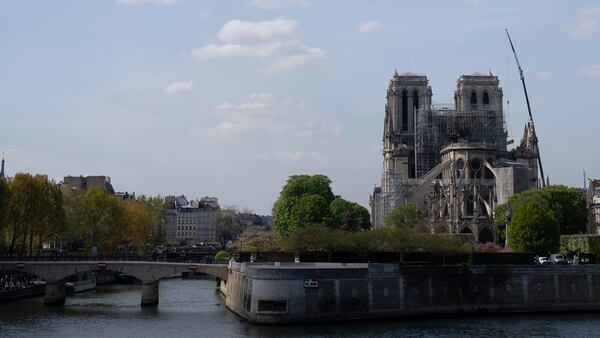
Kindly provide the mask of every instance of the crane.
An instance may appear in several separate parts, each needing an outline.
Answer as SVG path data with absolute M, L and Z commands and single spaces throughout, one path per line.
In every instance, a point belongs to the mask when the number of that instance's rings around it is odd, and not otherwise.
M 541 177 L 542 187 L 545 187 L 546 183 L 545 182 L 545 178 L 538 144 L 537 135 L 535 131 L 535 128 L 532 115 L 531 109 L 524 77 L 523 71 L 520 64 L 512 41 L 508 31 L 505 27 L 506 33 L 513 53 L 517 64 L 525 96 L 529 115 L 531 125 L 534 136 L 534 140 L 533 141 L 534 145 L 538 158 L 538 163 Z

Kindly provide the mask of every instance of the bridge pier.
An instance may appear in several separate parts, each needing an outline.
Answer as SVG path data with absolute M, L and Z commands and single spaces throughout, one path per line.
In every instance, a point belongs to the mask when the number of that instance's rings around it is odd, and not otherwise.
M 141 306 L 146 307 L 157 306 L 159 302 L 159 281 L 152 281 L 148 282 L 142 282 L 142 289 Z
M 63 279 L 59 281 L 46 281 L 45 288 L 45 292 L 44 305 L 65 305 L 65 283 Z

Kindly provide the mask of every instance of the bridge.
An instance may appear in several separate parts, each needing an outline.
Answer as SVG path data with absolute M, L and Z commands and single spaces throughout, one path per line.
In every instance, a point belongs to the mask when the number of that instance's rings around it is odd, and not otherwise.
M 159 301 L 159 281 L 164 278 L 179 277 L 185 272 L 198 272 L 213 276 L 227 282 L 228 272 L 228 266 L 224 264 L 213 264 L 145 261 L 113 261 L 109 260 L 95 261 L 32 261 L 21 260 L 17 261 L 0 261 L 0 271 L 15 271 L 26 272 L 45 280 L 45 294 L 44 305 L 61 305 L 65 303 L 65 280 L 75 274 L 90 271 L 97 271 L 101 270 L 118 272 L 139 279 L 142 283 L 141 306 L 157 306 Z

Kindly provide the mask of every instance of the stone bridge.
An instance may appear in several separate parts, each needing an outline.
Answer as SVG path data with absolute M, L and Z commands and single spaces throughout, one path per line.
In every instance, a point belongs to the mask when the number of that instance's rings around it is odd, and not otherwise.
M 223 264 L 172 263 L 168 262 L 124 261 L 0 261 L 0 271 L 7 270 L 26 272 L 43 279 L 46 283 L 44 304 L 51 305 L 55 304 L 62 305 L 65 301 L 65 281 L 68 277 L 81 272 L 103 270 L 119 272 L 136 278 L 142 281 L 142 289 L 141 306 L 157 306 L 159 301 L 159 281 L 164 278 L 175 277 L 180 277 L 183 272 L 196 272 L 208 274 L 226 282 L 228 275 L 228 266 Z

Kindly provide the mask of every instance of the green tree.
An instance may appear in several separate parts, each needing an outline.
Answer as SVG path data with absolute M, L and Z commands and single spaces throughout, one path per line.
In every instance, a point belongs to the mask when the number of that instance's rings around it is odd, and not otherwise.
M 296 208 L 296 213 L 294 214 L 293 210 L 296 204 L 301 199 L 306 196 L 313 195 L 319 196 L 321 199 L 313 197 L 304 200 L 302 208 L 309 203 L 316 203 L 320 206 L 325 205 L 327 209 L 329 205 L 335 198 L 330 186 L 332 181 L 326 176 L 322 175 L 295 175 L 289 177 L 273 207 L 273 226 L 279 235 L 286 236 L 295 229 L 299 222 L 304 221 L 306 218 L 298 214 L 300 208 Z M 322 215 L 311 212 L 310 219 L 318 219 L 320 223 L 326 215 Z
M 216 230 L 217 238 L 219 242 L 222 249 L 226 248 L 228 242 L 233 240 L 243 231 L 243 227 L 240 220 L 240 213 L 238 209 L 234 206 L 227 206 L 217 211 L 215 223 L 216 223 Z
M 155 224 L 153 224 L 152 213 L 147 204 L 139 200 L 126 200 L 124 201 L 120 201 L 121 206 L 123 209 L 123 216 L 126 227 L 124 237 L 120 239 L 128 242 L 131 248 L 136 249 L 137 253 L 144 253 L 144 250 L 147 244 L 151 244 Z
M 82 225 L 85 236 L 88 240 L 88 249 L 91 250 L 95 247 L 105 253 L 110 253 L 114 252 L 125 237 L 126 229 L 124 211 L 118 198 L 101 188 L 93 188 L 88 190 L 83 199 L 83 220 Z
M 530 252 L 544 254 L 555 252 L 559 249 L 560 226 L 547 200 L 540 196 L 534 197 L 535 195 L 527 198 L 527 202 L 519 203 L 516 207 L 512 207 L 513 213 L 512 219 L 509 226 L 509 246 L 512 251 L 521 252 Z
M 141 196 L 136 199 L 137 202 L 142 204 L 145 206 L 145 210 L 149 213 L 150 221 L 149 229 L 150 232 L 148 241 L 149 244 L 158 245 L 164 244 L 165 240 L 165 212 L 167 207 L 162 196 L 158 195 L 159 196 Z
M 7 211 L 5 215 L 6 232 L 9 242 L 9 254 L 17 253 L 21 255 L 27 254 L 32 255 L 41 248 L 42 244 L 53 238 L 62 229 L 64 222 L 64 215 L 62 211 L 62 195 L 57 185 L 49 181 L 46 175 L 32 175 L 18 172 L 8 186 L 10 192 L 7 205 Z
M 62 190 L 63 200 L 63 206 L 65 218 L 65 224 L 62 232 L 60 232 L 59 237 L 63 245 L 72 248 L 79 248 L 79 246 L 84 240 L 88 238 L 84 228 L 83 215 L 84 195 L 77 191 L 72 190 L 67 187 L 63 186 Z
M 543 196 L 549 201 L 551 210 L 553 210 L 556 219 L 560 225 L 560 231 L 562 235 L 582 234 L 586 232 L 587 228 L 588 214 L 585 197 L 581 190 L 577 188 L 570 188 L 563 185 L 552 185 L 542 189 Z
M 371 228 L 370 217 L 368 210 L 356 203 L 348 201 L 340 197 L 336 197 L 329 205 L 329 209 L 330 217 L 327 223 L 329 227 L 350 231 L 367 230 Z
M 420 213 L 417 209 L 415 205 L 410 203 L 406 203 L 398 206 L 391 211 L 386 217 L 384 221 L 384 225 L 389 227 L 404 228 L 414 228 L 422 217 Z
M 290 225 L 292 229 L 297 229 L 308 224 L 323 224 L 324 220 L 329 214 L 329 205 L 326 199 L 319 195 L 313 195 L 307 195 L 303 196 L 297 200 L 292 208 L 290 215 Z
M 235 246 L 238 251 L 251 252 L 268 252 L 279 251 L 280 248 L 277 235 L 260 227 L 247 227 L 242 233 L 239 238 L 235 243 Z
M 10 192 L 9 187 L 7 183 L 4 179 L 0 179 L 0 250 L 3 250 L 5 243 L 4 239 L 5 229 L 7 225 L 8 219 L 8 215 L 10 196 Z

